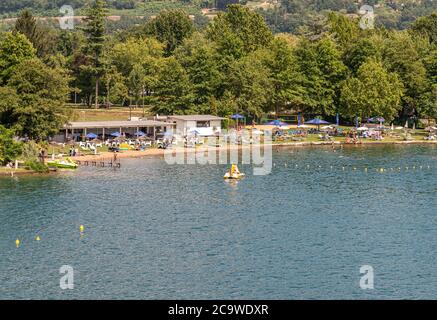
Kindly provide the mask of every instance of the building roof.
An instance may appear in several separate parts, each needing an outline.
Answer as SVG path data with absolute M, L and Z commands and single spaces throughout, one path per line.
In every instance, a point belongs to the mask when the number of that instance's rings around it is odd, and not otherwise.
M 210 121 L 218 120 L 222 120 L 226 119 L 221 117 L 210 115 L 172 115 L 174 116 L 169 116 L 169 119 L 174 120 L 193 121 Z
M 65 129 L 83 129 L 88 128 L 86 129 L 99 128 L 125 128 L 148 127 L 152 127 L 173 126 L 174 124 L 166 122 L 157 121 L 151 120 L 140 120 L 136 121 L 104 121 L 82 122 L 71 122 L 64 126 Z

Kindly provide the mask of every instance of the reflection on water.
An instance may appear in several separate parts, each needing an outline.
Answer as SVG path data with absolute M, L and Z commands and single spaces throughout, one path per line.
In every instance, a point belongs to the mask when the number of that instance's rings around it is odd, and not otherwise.
M 224 165 L 167 165 L 161 158 L 125 159 L 121 170 L 105 168 L 82 168 L 76 173 L 65 173 L 57 176 L 1 178 L 0 186 L 0 299 L 31 298 L 178 299 L 239 298 L 245 299 L 340 298 L 437 298 L 436 256 L 437 236 L 436 206 L 437 150 L 434 146 L 355 146 L 334 151 L 330 148 L 282 148 L 273 154 L 275 167 L 269 176 L 253 176 L 251 165 L 241 165 L 239 169 L 248 175 L 245 179 L 236 183 L 223 181 L 223 174 L 229 168 Z M 359 268 L 367 263 L 375 269 L 375 291 L 364 291 L 359 288 Z M 70 264 L 75 270 L 75 289 L 64 291 L 59 288 L 59 267 Z M 86 232 L 80 237 L 79 227 L 83 223 Z M 19 237 L 22 246 L 17 249 L 14 242 Z M 34 240 L 37 234 L 42 238 L 39 242 Z

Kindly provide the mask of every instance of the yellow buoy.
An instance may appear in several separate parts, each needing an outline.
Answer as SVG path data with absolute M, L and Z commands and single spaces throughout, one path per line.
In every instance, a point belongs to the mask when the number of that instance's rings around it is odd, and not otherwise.
M 79 228 L 81 233 L 85 232 L 84 231 L 84 226 L 82 225 L 81 224 Z
M 39 236 L 36 236 L 35 240 L 38 241 L 40 241 L 41 240 Z
M 20 246 L 20 240 L 18 239 L 16 239 L 15 243 L 17 248 Z

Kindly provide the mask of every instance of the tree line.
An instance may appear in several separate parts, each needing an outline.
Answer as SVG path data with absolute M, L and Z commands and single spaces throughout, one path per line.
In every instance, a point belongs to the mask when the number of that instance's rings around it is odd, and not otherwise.
M 330 117 L 338 113 L 346 120 L 376 116 L 384 117 L 389 121 L 403 121 L 410 117 L 437 117 L 437 13 L 418 19 L 408 30 L 396 31 L 383 28 L 360 29 L 359 20 L 331 12 L 324 27 L 312 35 L 273 34 L 261 15 L 241 5 L 230 5 L 201 31 L 196 29 L 192 20 L 181 10 L 163 11 L 155 18 L 121 32 L 109 35 L 106 31 L 107 4 L 102 0 L 96 0 L 88 10 L 88 18 L 74 30 L 57 30 L 53 34 L 47 33 L 28 11 L 22 13 L 13 31 L 0 34 L 0 124 L 22 136 L 39 141 L 56 132 L 69 116 L 65 103 L 77 101 L 92 107 L 104 105 L 146 105 L 154 114 L 183 114 L 206 113 L 227 116 L 237 112 L 258 119 L 265 113 L 292 112 Z M 48 37 L 54 37 L 56 45 L 47 49 Z

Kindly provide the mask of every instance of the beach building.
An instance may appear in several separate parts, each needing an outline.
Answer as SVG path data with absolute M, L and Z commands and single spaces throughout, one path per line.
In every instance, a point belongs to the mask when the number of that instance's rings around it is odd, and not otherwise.
M 217 134 L 221 132 L 222 128 L 222 121 L 226 119 L 221 117 L 210 115 L 175 115 L 167 117 L 167 122 L 173 123 L 175 132 L 180 135 L 184 135 L 195 134 L 199 136 L 212 136 Z
M 151 119 L 132 118 L 131 120 L 121 121 L 100 121 L 78 122 L 70 122 L 64 126 L 60 133 L 53 138 L 54 141 L 63 142 L 72 140 L 77 141 L 83 140 L 87 135 L 92 133 L 101 140 L 109 138 L 115 133 L 121 136 L 134 137 L 136 133 L 141 132 L 150 138 L 154 140 L 168 132 L 176 133 L 182 136 L 191 134 L 201 136 L 212 136 L 221 132 L 223 118 L 211 115 L 174 115 L 172 116 L 156 116 Z
M 138 132 L 142 132 L 155 141 L 156 136 L 163 134 L 168 131 L 172 131 L 172 129 L 175 125 L 173 123 L 169 122 L 150 120 L 144 120 L 136 119 L 129 121 L 103 121 L 81 122 L 71 122 L 65 125 L 60 135 L 54 137 L 54 141 L 66 141 L 71 140 L 78 141 L 85 137 L 88 134 L 92 133 L 99 137 L 99 139 L 104 140 L 109 137 L 114 133 L 118 133 L 122 136 L 134 136 Z

